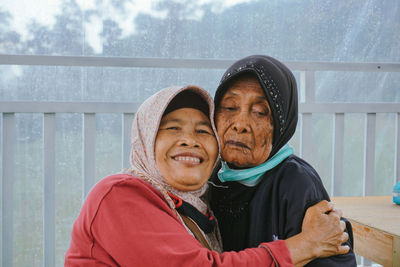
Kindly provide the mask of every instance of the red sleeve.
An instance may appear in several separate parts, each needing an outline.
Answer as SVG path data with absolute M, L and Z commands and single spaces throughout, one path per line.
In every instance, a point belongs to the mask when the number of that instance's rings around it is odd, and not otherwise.
M 276 266 L 275 261 L 281 266 L 292 266 L 288 250 L 284 241 L 278 241 L 271 243 L 264 243 L 265 247 L 253 248 L 238 252 L 225 252 L 221 254 L 204 248 L 193 236 L 189 234 L 179 220 L 173 213 L 161 196 L 155 189 L 139 179 L 133 178 L 129 179 L 121 179 L 107 189 L 99 190 L 95 187 L 89 195 L 73 229 L 71 245 L 66 257 L 66 266 L 82 266 L 91 262 L 96 266 L 103 265 L 138 266 L 225 266 Z
M 258 246 L 266 249 L 270 255 L 275 265 L 271 264 L 271 266 L 293 266 L 293 263 L 285 241 L 283 240 L 277 240 L 277 241 L 265 243 L 262 243 Z

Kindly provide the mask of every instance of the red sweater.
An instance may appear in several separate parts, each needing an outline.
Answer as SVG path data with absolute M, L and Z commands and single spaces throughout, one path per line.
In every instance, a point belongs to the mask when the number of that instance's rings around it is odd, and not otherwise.
M 244 250 L 238 253 L 234 252 L 225 252 L 221 254 L 204 248 L 193 236 L 188 233 L 182 223 L 174 214 L 160 193 L 149 184 L 128 174 L 117 174 L 103 179 L 91 190 L 73 227 L 71 243 L 65 259 L 65 266 L 171 266 L 175 267 L 186 266 L 276 266 L 275 261 L 280 266 L 293 266 L 285 241 L 277 241 L 263 244 L 268 250 L 262 247 Z

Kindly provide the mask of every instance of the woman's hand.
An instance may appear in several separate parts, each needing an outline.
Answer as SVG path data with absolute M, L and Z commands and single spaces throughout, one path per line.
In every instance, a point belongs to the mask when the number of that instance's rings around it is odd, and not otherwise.
M 291 254 L 293 262 L 296 266 L 302 266 L 316 258 L 334 256 L 332 255 L 344 254 L 348 252 L 350 248 L 346 245 L 340 245 L 347 241 L 348 235 L 345 231 L 345 223 L 339 219 L 342 215 L 341 210 L 334 209 L 334 205 L 330 202 L 324 200 L 306 210 L 306 213 L 303 220 L 302 228 L 302 232 L 299 234 L 287 239 L 286 242 Z
M 340 220 L 342 214 L 341 210 L 335 209 L 333 204 L 324 200 L 307 210 L 302 225 L 302 233 L 306 235 L 306 238 L 315 244 L 315 257 L 326 257 L 339 254 L 344 254 L 348 252 L 350 248 L 346 245 L 344 246 L 340 245 L 348 240 L 348 234 L 344 231 L 346 227 L 345 222 Z

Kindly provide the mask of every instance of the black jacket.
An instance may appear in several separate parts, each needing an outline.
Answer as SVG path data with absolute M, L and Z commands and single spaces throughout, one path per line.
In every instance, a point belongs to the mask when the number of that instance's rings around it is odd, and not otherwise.
M 213 211 L 218 220 L 225 252 L 232 250 L 238 251 L 251 247 L 256 247 L 262 242 L 269 242 L 278 239 L 286 239 L 300 232 L 304 215 L 307 208 L 323 200 L 329 200 L 329 196 L 325 189 L 319 176 L 316 172 L 308 163 L 296 156 L 291 155 L 278 166 L 264 174 L 261 182 L 255 187 L 248 187 L 236 182 L 221 183 L 214 173 L 212 180 L 215 185 L 210 188 L 209 200 Z M 352 249 L 348 254 L 315 260 L 306 265 L 323 267 L 338 266 L 357 266 L 354 253 Z M 352 237 L 351 226 L 348 222 L 350 239 L 346 243 L 352 248 Z

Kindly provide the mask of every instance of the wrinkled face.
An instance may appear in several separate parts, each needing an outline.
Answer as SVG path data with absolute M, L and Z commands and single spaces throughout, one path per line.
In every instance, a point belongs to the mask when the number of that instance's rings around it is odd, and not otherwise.
M 218 147 L 216 139 L 209 120 L 206 115 L 197 109 L 187 108 L 182 108 L 169 113 L 162 118 L 157 135 L 155 143 L 155 152 L 156 164 L 164 179 L 168 184 L 181 191 L 192 191 L 201 188 L 207 181 L 210 176 L 216 160 L 218 152 Z
M 230 165 L 237 168 L 246 168 L 256 166 L 266 161 L 272 149 L 273 127 L 273 120 L 270 108 L 262 89 L 256 77 L 249 77 L 245 76 L 232 84 L 223 96 L 216 112 L 216 125 L 221 147 L 221 157 Z

